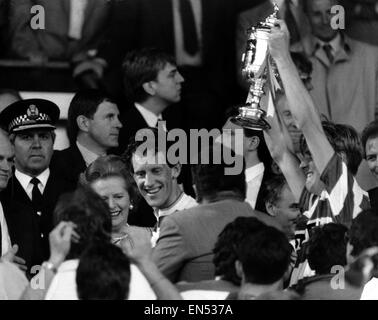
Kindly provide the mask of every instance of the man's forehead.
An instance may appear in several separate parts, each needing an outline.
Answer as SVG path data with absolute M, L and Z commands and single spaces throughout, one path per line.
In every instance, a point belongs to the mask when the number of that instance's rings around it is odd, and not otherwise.
M 154 150 L 149 150 L 149 149 L 145 152 L 138 152 L 138 151 L 134 153 L 132 158 L 133 162 L 133 165 L 139 166 L 152 165 L 167 165 L 167 163 L 165 155 L 162 151 L 155 153 Z
M 373 149 L 377 151 L 378 149 L 378 136 L 376 137 L 372 137 L 367 140 L 366 146 L 367 150 L 369 150 Z
M 36 134 L 38 135 L 41 134 L 51 133 L 54 131 L 49 128 L 35 128 L 37 129 L 32 129 L 24 130 L 16 132 L 14 133 L 17 135 L 25 135 L 32 136 Z

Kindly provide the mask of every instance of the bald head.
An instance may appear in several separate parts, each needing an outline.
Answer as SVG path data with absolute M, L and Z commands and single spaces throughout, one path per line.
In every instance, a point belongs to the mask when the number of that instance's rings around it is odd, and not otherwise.
M 12 174 L 12 170 L 14 162 L 14 151 L 9 139 L 7 133 L 1 129 L 0 130 L 0 192 L 7 187 L 8 181 Z

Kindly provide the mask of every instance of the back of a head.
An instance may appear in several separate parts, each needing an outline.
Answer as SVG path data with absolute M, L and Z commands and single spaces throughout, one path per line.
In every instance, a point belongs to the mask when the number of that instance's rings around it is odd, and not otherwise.
M 69 107 L 68 114 L 67 133 L 71 144 L 75 143 L 79 132 L 79 128 L 77 122 L 77 118 L 81 115 L 91 119 L 96 112 L 100 104 L 105 101 L 113 101 L 107 94 L 99 90 L 93 89 L 85 89 L 87 90 L 82 90 L 76 93 L 71 102 Z
M 192 165 L 191 169 L 193 182 L 196 189 L 197 200 L 201 202 L 205 199 L 208 201 L 216 200 L 219 195 L 223 192 L 228 192 L 233 194 L 244 201 L 246 194 L 246 186 L 244 168 L 244 160 L 242 156 L 237 155 L 231 150 L 234 160 L 234 164 L 227 164 L 220 154 L 221 146 L 216 143 L 210 147 L 202 149 L 199 158 L 201 163 Z M 237 168 L 241 170 L 232 170 L 234 174 L 225 174 L 232 168 Z M 206 154 L 207 161 L 202 161 L 203 154 Z M 238 167 L 237 163 L 243 164 Z
M 246 283 L 261 285 L 269 285 L 273 284 L 282 278 L 287 270 L 289 265 L 292 249 L 286 236 L 280 231 L 273 227 L 264 225 L 261 229 L 248 235 L 243 240 L 237 248 L 237 258 L 241 263 Z
M 174 65 L 176 65 L 174 58 L 168 54 L 155 48 L 142 48 L 144 49 L 135 50 L 128 52 L 125 57 L 122 65 L 123 71 L 124 88 L 125 88 L 126 97 L 130 99 L 134 102 L 143 102 L 147 99 L 148 95 L 143 88 L 143 84 L 150 81 L 156 80 L 159 71 L 163 69 L 167 63 Z
M 129 291 L 130 275 L 130 261 L 120 248 L 110 243 L 100 242 L 95 242 L 84 251 L 80 258 L 79 264 L 77 269 L 76 276 L 77 291 L 79 299 L 84 300 L 122 300 L 127 299 Z
M 329 142 L 335 151 L 336 153 L 345 155 L 346 163 L 349 170 L 353 175 L 356 175 L 362 160 L 362 147 L 361 140 L 358 133 L 352 126 L 343 124 L 335 124 L 331 122 L 327 121 L 323 121 L 322 126 L 325 134 Z M 302 135 L 300 145 L 301 153 L 304 154 L 309 149 L 303 136 Z
M 361 254 L 363 250 L 367 249 L 374 246 L 378 246 L 378 217 L 377 213 L 370 209 L 361 212 L 356 218 L 352 220 L 352 224 L 348 233 L 349 238 L 349 242 L 353 247 L 351 254 L 354 258 Z
M 252 217 L 239 217 L 227 225 L 219 235 L 213 250 L 214 256 L 213 261 L 215 268 L 215 275 L 220 276 L 224 280 L 231 282 L 239 287 L 241 280 L 237 274 L 235 268 L 235 262 L 237 259 L 236 247 L 250 234 L 260 229 L 264 224 L 256 218 Z
M 15 90 L 11 89 L 4 89 L 0 88 L 0 112 L 13 103 L 17 101 L 22 100 L 22 98 L 19 92 Z
M 347 262 L 346 259 L 346 233 L 348 229 L 342 224 L 332 223 L 317 227 L 312 230 L 312 234 L 309 241 L 308 252 L 308 258 L 309 266 L 315 271 L 317 275 L 330 274 L 333 266 L 345 266 Z
M 54 212 L 54 221 L 56 225 L 62 221 L 72 221 L 76 226 L 75 230 L 81 238 L 78 243 L 72 241 L 70 251 L 66 259 L 77 259 L 83 251 L 85 249 L 94 241 L 110 242 L 111 226 L 111 220 L 106 203 L 93 191 L 87 187 L 80 187 L 74 193 L 65 194 L 59 199 Z

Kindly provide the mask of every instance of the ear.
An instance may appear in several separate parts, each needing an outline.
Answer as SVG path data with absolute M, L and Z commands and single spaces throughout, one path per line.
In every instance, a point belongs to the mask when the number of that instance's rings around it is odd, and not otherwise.
M 255 136 L 254 136 L 250 138 L 247 147 L 248 150 L 246 151 L 253 151 L 257 150 L 258 147 L 260 143 L 260 141 L 259 137 Z
M 265 205 L 267 213 L 271 216 L 275 217 L 276 215 L 276 208 L 272 203 L 268 202 L 266 202 Z
M 87 132 L 89 131 L 89 119 L 83 115 L 79 115 L 76 119 L 77 124 L 80 131 Z
M 145 82 L 142 86 L 146 93 L 147 93 L 152 96 L 154 96 L 156 93 L 156 86 L 154 81 L 148 81 L 150 82 Z
M 242 279 L 244 278 L 244 274 L 242 265 L 240 261 L 238 260 L 236 260 L 235 263 L 235 270 L 237 275 Z
M 179 163 L 178 163 L 171 168 L 172 172 L 172 177 L 173 179 L 177 179 L 179 176 L 181 172 L 182 165 Z

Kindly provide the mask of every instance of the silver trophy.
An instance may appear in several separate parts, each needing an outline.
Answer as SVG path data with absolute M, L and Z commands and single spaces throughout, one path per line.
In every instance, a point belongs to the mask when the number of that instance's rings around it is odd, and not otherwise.
M 272 28 L 274 27 L 277 21 L 277 14 L 279 10 L 278 6 L 275 3 L 274 8 L 274 13 L 267 17 L 264 22 L 260 22 L 257 26 L 250 29 L 245 53 L 243 54 L 242 63 L 242 73 L 250 85 L 248 96 L 246 102 L 246 104 L 239 108 L 239 115 L 232 119 L 232 122 L 244 128 L 259 130 L 269 129 L 270 127 L 269 123 L 265 120 L 266 112 L 260 108 L 260 104 L 261 98 L 264 93 L 264 86 L 267 80 L 268 70 L 268 59 L 270 59 L 268 47 L 268 38 Z M 269 64 L 274 67 L 273 61 Z

